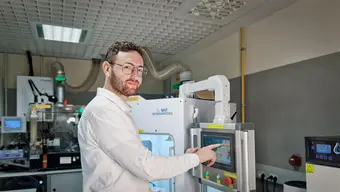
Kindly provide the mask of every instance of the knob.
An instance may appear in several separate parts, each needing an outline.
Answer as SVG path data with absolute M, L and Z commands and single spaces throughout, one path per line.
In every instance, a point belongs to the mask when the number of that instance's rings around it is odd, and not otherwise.
M 336 154 L 340 154 L 340 146 L 338 141 L 334 147 L 333 152 Z
M 230 177 L 226 177 L 228 178 L 225 178 L 225 182 L 227 185 L 231 185 L 233 182 L 233 181 Z
M 301 157 L 300 157 L 296 155 L 292 155 L 289 159 L 289 164 L 294 167 L 295 170 L 298 170 L 299 167 L 301 167 L 301 163 L 302 163 Z
M 219 184 L 221 184 L 220 176 L 219 173 L 216 177 L 216 182 Z
M 205 179 L 208 180 L 209 180 L 209 172 L 207 170 L 205 173 Z

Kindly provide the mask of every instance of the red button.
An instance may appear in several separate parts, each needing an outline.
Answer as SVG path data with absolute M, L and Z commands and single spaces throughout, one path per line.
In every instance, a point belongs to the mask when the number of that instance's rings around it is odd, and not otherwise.
M 230 178 L 228 176 L 225 180 L 225 182 L 228 186 L 229 185 L 233 183 L 233 180 Z

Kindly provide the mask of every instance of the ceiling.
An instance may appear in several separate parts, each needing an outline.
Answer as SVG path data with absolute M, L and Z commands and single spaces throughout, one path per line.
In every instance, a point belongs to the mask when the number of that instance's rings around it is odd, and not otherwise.
M 248 17 L 254 19 L 254 13 L 261 12 L 266 4 L 282 1 L 278 0 L 160 0 L 0 0 L 0 52 L 24 54 L 28 49 L 34 55 L 38 55 L 82 59 L 88 59 L 101 56 L 114 41 L 121 40 L 133 41 L 150 49 L 156 62 L 160 62 L 196 45 L 196 49 L 203 48 L 197 45 L 213 36 L 221 39 L 226 35 L 214 36 L 218 32 L 232 24 L 245 25 L 240 20 Z M 70 43 L 44 40 L 39 38 L 35 29 L 36 23 L 43 24 L 48 24 L 85 29 L 89 31 L 85 43 Z M 282 8 L 288 5 L 282 3 L 278 6 L 265 8 L 267 14 L 256 14 L 259 20 L 272 12 Z M 214 41 L 219 40 L 214 37 Z

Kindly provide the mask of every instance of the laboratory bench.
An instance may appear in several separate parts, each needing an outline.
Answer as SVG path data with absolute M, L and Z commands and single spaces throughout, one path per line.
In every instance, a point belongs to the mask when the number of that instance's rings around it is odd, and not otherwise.
M 81 169 L 68 169 L 64 170 L 59 170 L 37 171 L 27 171 L 5 172 L 0 172 L 0 192 L 15 190 L 25 187 L 27 189 L 33 185 L 37 188 L 41 189 L 36 191 L 39 192 L 82 192 L 82 174 Z

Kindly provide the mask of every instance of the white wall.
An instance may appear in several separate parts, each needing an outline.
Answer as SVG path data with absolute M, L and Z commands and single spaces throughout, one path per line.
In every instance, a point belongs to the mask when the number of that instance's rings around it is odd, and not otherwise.
M 303 69 L 296 64 L 296 72 L 292 72 L 294 64 L 281 70 L 288 76 L 280 76 L 277 70 L 247 77 L 246 86 L 246 121 L 254 122 L 257 133 L 256 139 L 257 163 L 288 169 L 292 169 L 287 160 L 294 153 L 302 156 L 304 163 L 304 147 L 303 138 L 307 135 L 337 135 L 339 122 L 336 117 L 328 119 L 329 115 L 338 113 L 323 113 L 319 112 L 333 110 L 329 106 L 333 106 L 339 94 L 330 93 L 335 85 L 336 69 L 337 61 L 334 57 L 323 62 L 306 62 Z M 246 28 L 246 75 L 330 54 L 339 51 L 340 45 L 340 27 L 339 23 L 340 15 L 340 0 L 299 0 L 294 4 Z M 215 74 L 225 75 L 230 79 L 240 76 L 240 34 L 236 33 L 196 53 L 180 58 L 182 62 L 191 66 L 195 80 L 201 80 Z M 233 101 L 240 103 L 240 83 L 237 79 L 231 87 L 235 91 L 231 93 Z M 314 75 L 313 81 L 308 80 L 309 74 L 305 71 L 310 71 Z M 302 99 L 307 96 L 315 98 Z M 311 70 L 307 67 L 310 63 Z M 300 171 L 304 171 L 303 165 Z M 287 145 L 287 138 L 290 138 Z M 268 173 L 269 170 L 262 170 Z M 325 68 L 319 66 L 323 64 Z M 286 78 L 294 77 L 290 80 Z M 292 95 L 292 91 L 297 92 Z
M 66 59 L 60 58 L 59 61 L 64 65 L 66 73 L 67 83 L 73 86 L 77 86 L 81 84 L 86 78 L 90 72 L 91 66 L 92 61 L 88 60 L 84 60 Z M 7 69 L 8 77 L 8 88 L 16 88 L 16 76 L 23 75 L 28 75 L 28 70 L 29 72 L 27 57 L 26 55 L 8 54 L 7 61 L 8 65 Z M 32 56 L 34 72 L 34 76 L 52 76 L 55 75 L 51 73 L 51 65 L 57 58 L 48 57 Z M 154 79 L 150 76 L 146 76 L 143 83 L 139 93 L 156 94 L 163 94 L 163 82 Z M 99 75 L 95 84 L 91 87 L 89 91 L 96 91 L 96 87 L 102 87 L 104 80 L 104 74 L 100 71 Z M 3 68 L 4 54 L 0 52 L 0 64 Z M 1 67 L 1 72 L 3 69 Z
M 266 18 L 246 28 L 246 45 L 247 49 L 246 56 L 246 74 L 249 74 L 281 66 L 316 57 L 336 52 L 340 50 L 340 25 L 338 25 L 340 14 L 338 10 L 340 4 L 339 0 L 301 0 L 285 9 L 281 10 Z M 236 33 L 192 55 L 187 56 L 180 59 L 183 63 L 190 65 L 193 71 L 195 80 L 202 80 L 215 73 L 225 75 L 229 78 L 234 78 L 241 75 L 240 68 L 240 34 Z

